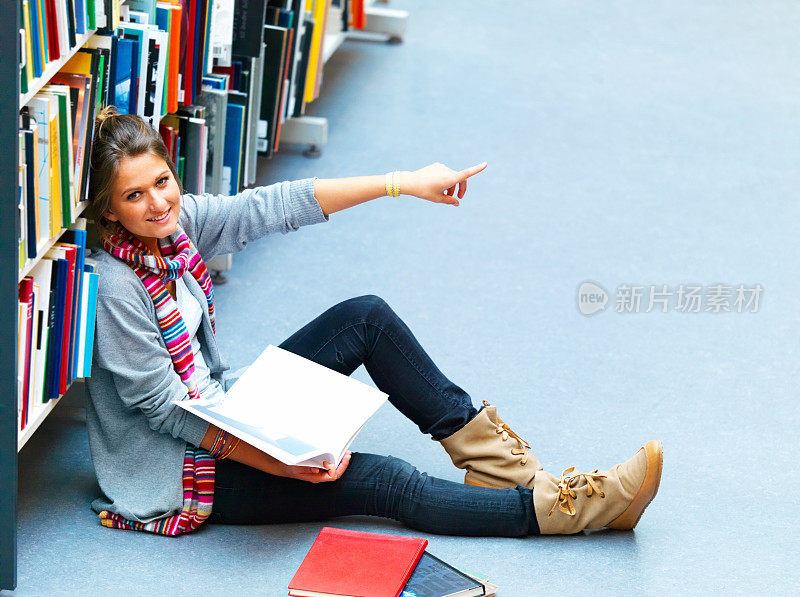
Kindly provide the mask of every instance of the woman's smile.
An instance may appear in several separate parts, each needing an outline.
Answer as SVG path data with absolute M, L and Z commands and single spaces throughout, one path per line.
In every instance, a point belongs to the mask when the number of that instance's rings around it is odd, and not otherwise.
M 148 219 L 148 221 L 153 222 L 159 224 L 167 222 L 170 216 L 171 210 L 172 209 L 168 209 L 158 216 L 154 218 Z

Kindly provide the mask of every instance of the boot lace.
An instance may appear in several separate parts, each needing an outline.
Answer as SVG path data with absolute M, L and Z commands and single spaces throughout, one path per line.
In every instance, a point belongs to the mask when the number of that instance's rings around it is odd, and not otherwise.
M 506 441 L 510 436 L 517 440 L 520 447 L 511 449 L 511 453 L 514 455 L 521 455 L 520 465 L 524 466 L 528 459 L 528 450 L 530 450 L 530 445 L 520 437 L 503 422 L 498 418 L 499 422 L 495 429 L 496 434 L 502 434 L 502 441 Z M 489 402 L 485 400 L 482 401 L 485 406 L 492 406 Z
M 556 505 L 561 512 L 573 517 L 576 513 L 572 499 L 577 498 L 577 493 L 571 486 L 582 476 L 587 481 L 586 491 L 587 497 L 591 497 L 595 493 L 604 499 L 604 493 L 597 484 L 598 479 L 606 478 L 606 475 L 600 474 L 598 469 L 587 473 L 577 473 L 575 466 L 567 468 L 563 471 L 560 479 L 557 484 L 558 490 L 558 494 L 548 515 L 548 519 L 555 510 Z

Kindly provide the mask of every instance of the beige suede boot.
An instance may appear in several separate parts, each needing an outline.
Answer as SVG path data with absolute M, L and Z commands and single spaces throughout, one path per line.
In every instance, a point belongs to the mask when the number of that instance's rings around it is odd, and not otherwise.
M 620 530 L 631 530 L 636 526 L 643 512 L 656 495 L 661 477 L 663 457 L 663 447 L 659 440 L 649 442 L 626 462 L 616 465 L 608 471 L 594 471 L 587 473 L 576 473 L 573 466 L 563 472 L 560 479 L 544 471 L 537 472 L 533 486 L 534 507 L 541 534 L 572 534 L 583 530 L 607 527 Z
M 495 488 L 513 487 L 519 484 L 532 489 L 535 474 L 543 469 L 535 455 L 529 453 L 530 445 L 509 428 L 497 415 L 496 407 L 484 400 L 485 408 L 463 427 L 450 436 L 439 441 L 457 468 L 467 469 L 464 483 Z

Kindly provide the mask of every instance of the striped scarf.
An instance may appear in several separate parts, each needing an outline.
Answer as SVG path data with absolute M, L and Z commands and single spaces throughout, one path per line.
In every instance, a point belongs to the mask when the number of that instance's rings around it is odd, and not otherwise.
M 187 271 L 196 279 L 206 296 L 212 329 L 215 333 L 213 289 L 211 278 L 199 253 L 180 225 L 172 235 L 158 241 L 162 256 L 152 254 L 143 243 L 120 224 L 114 221 L 112 232 L 103 236 L 101 243 L 106 251 L 126 262 L 138 276 L 153 301 L 160 330 L 176 371 L 187 388 L 190 400 L 200 397 L 195 376 L 194 357 L 188 332 L 176 303 L 168 291 L 165 281 L 178 279 Z M 166 535 L 179 535 L 193 530 L 206 520 L 211 513 L 214 489 L 215 459 L 208 451 L 187 444 L 183 467 L 183 507 L 178 514 L 148 523 L 130 521 L 117 514 L 106 511 L 99 513 L 102 525 L 111 528 L 145 531 Z

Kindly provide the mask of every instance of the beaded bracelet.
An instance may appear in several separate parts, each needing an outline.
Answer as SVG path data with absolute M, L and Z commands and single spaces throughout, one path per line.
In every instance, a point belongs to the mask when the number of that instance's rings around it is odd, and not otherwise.
M 240 440 L 241 439 L 220 429 L 217 434 L 215 439 L 209 452 L 211 456 L 219 460 L 225 459 L 231 455 L 239 445 Z
M 387 196 L 397 197 L 400 195 L 399 184 L 399 177 L 397 171 L 393 171 L 385 175 L 385 187 Z

